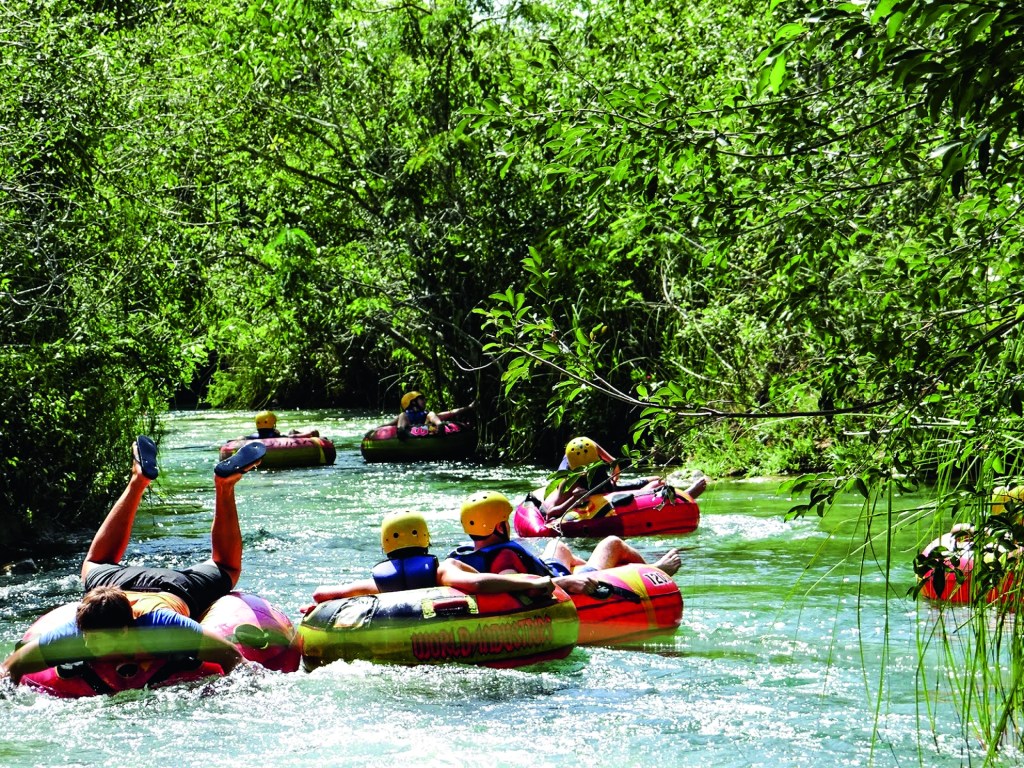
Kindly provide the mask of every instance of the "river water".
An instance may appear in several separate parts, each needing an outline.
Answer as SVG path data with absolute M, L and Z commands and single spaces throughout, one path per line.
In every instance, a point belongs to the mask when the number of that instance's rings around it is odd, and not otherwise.
M 955 766 L 980 763 L 981 747 L 965 735 L 948 694 L 931 684 L 944 660 L 923 641 L 936 627 L 938 609 L 905 598 L 913 577 L 909 565 L 920 531 L 909 530 L 894 542 L 896 566 L 889 586 L 872 553 L 862 558 L 863 530 L 856 501 L 825 518 L 783 519 L 791 500 L 778 494 L 779 481 L 715 482 L 700 500 L 703 520 L 690 536 L 633 540 L 650 561 L 674 545 L 683 548 L 684 569 L 675 577 L 686 602 L 681 629 L 673 639 L 630 649 L 578 648 L 565 660 L 511 671 L 453 665 L 409 668 L 338 662 L 310 673 L 279 674 L 251 668 L 209 682 L 81 700 L 56 700 L 22 688 L 0 694 L 0 766 L 400 766 L 717 766 Z M 431 525 L 434 552 L 442 554 L 462 541 L 457 509 L 464 496 L 481 489 L 501 490 L 514 501 L 545 481 L 544 467 L 461 464 L 366 465 L 357 450 L 362 433 L 382 420 L 379 415 L 337 411 L 279 412 L 281 428 L 316 427 L 336 444 L 339 458 L 333 467 L 250 472 L 236 488 L 245 541 L 244 570 L 238 588 L 266 597 L 296 620 L 316 585 L 364 577 L 380 556 L 378 523 L 384 511 L 411 509 L 424 513 Z M 212 470 L 220 443 L 252 430 L 251 413 L 207 411 L 169 413 L 160 452 L 161 474 L 139 511 L 127 562 L 178 567 L 207 557 L 213 501 Z M 0 642 L 6 652 L 40 613 L 79 596 L 79 557 L 41 563 L 43 571 L 30 576 L 0 576 Z M 593 542 L 575 541 L 573 547 L 586 553 Z

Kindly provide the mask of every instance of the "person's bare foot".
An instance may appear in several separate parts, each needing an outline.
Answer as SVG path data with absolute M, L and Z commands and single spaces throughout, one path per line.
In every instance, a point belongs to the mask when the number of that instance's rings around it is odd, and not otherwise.
M 708 483 L 707 477 L 702 475 L 694 482 L 691 485 L 685 492 L 692 500 L 695 500 L 706 490 Z
M 134 463 L 133 474 L 140 474 L 149 481 L 155 480 L 159 474 L 159 470 L 157 466 L 157 447 L 153 440 L 147 436 L 138 436 L 132 447 L 132 454 Z
M 673 548 L 668 551 L 664 556 L 652 565 L 661 570 L 671 577 L 681 568 L 681 559 L 677 549 Z
M 235 454 L 221 461 L 215 466 L 214 471 L 216 478 L 225 479 L 239 476 L 255 468 L 266 454 L 267 450 L 265 444 L 259 441 L 246 442 Z

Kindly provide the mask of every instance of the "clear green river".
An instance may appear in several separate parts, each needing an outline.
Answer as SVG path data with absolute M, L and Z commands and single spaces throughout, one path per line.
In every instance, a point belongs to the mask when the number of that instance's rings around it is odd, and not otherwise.
M 894 565 L 887 588 L 883 567 L 858 552 L 864 536 L 857 500 L 827 516 L 785 521 L 790 499 L 779 494 L 779 479 L 739 482 L 715 481 L 700 499 L 702 518 L 696 534 L 632 541 L 650 561 L 674 545 L 683 549 L 683 569 L 675 577 L 685 600 L 682 626 L 674 638 L 633 648 L 578 648 L 562 661 L 506 671 L 456 665 L 409 667 L 339 662 L 308 673 L 280 674 L 252 667 L 200 683 L 79 700 L 58 700 L 21 688 L 0 693 L 0 766 L 262 767 L 311 766 L 626 766 L 722 768 L 732 766 L 956 766 L 982 764 L 984 750 L 959 721 L 949 693 L 934 681 L 946 658 L 923 642 L 936 629 L 938 608 L 905 597 L 914 577 L 909 564 L 925 530 L 908 530 L 892 543 Z M 554 467 L 464 464 L 367 465 L 358 453 L 362 433 L 383 421 L 382 415 L 344 411 L 278 412 L 280 428 L 317 427 L 338 446 L 333 467 L 250 472 L 236 488 L 245 541 L 244 570 L 238 588 L 270 599 L 297 622 L 316 585 L 364 577 L 380 558 L 379 521 L 385 511 L 412 509 L 424 513 L 431 525 L 434 552 L 443 555 L 463 540 L 457 513 L 462 499 L 477 489 L 498 489 L 517 502 Z M 208 556 L 213 497 L 212 471 L 222 442 L 253 430 L 250 412 L 203 411 L 169 413 L 160 445 L 160 476 L 142 503 L 126 562 L 179 567 Z M 78 574 L 81 556 L 39 562 L 35 575 L 0 576 L 0 640 L 5 654 L 39 614 L 81 595 Z M 587 554 L 593 541 L 569 540 L 574 548 Z

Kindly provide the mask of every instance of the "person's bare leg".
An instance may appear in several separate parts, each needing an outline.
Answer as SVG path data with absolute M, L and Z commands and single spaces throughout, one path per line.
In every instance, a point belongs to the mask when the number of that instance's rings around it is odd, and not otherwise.
M 103 564 L 118 564 L 124 555 L 128 546 L 135 517 L 145 491 L 151 481 L 142 474 L 138 461 L 132 463 L 132 475 L 126 488 L 114 504 L 93 538 L 81 569 L 81 576 L 83 580 L 94 567 Z M 136 450 L 133 445 L 133 457 Z
M 707 478 L 702 475 L 689 486 L 684 493 L 689 496 L 691 500 L 695 500 L 706 490 L 708 483 Z
M 602 569 L 614 567 L 621 565 L 634 563 L 641 564 L 646 562 L 639 552 L 620 538 L 616 536 L 608 536 L 599 543 L 587 561 L 588 565 L 598 569 Z
M 238 583 L 242 566 L 242 537 L 235 498 L 234 487 L 244 474 L 239 473 L 226 477 L 215 476 L 215 508 L 211 534 L 212 560 L 223 570 L 230 575 L 232 586 Z
M 564 565 L 571 574 L 575 567 L 586 564 L 586 562 L 575 555 L 567 545 L 563 543 L 561 539 L 550 539 L 542 554 L 542 559 L 547 560 L 554 560 Z
M 600 569 L 609 568 L 627 564 L 641 564 L 646 562 L 642 555 L 634 548 L 620 538 L 610 535 L 600 542 L 588 560 L 588 565 Z M 673 548 L 652 565 L 670 576 L 674 575 L 682 565 L 677 549 Z

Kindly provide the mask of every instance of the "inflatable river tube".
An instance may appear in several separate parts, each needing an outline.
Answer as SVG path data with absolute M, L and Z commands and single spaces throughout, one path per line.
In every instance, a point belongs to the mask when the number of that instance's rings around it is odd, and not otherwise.
M 674 634 L 680 625 L 683 611 L 683 601 L 679 588 L 671 577 L 653 566 L 641 564 L 632 564 L 590 573 L 601 582 L 597 595 L 572 595 L 572 601 L 576 607 L 580 625 L 578 645 L 605 645 L 626 644 Z
M 570 511 L 560 518 L 546 520 L 540 509 L 540 501 L 544 494 L 544 488 L 534 491 L 516 508 L 513 521 L 516 532 L 521 537 L 587 537 L 600 538 L 611 535 L 622 537 L 685 534 L 693 532 L 698 527 L 700 514 L 698 504 L 684 493 L 676 492 L 667 485 L 652 492 L 638 493 L 625 491 L 593 496 L 581 507 Z
M 334 464 L 336 459 L 336 448 L 329 439 L 318 437 L 296 437 L 282 436 L 278 437 L 257 439 L 267 447 L 267 451 L 260 464 L 260 469 L 317 466 Z M 221 447 L 219 453 L 220 461 L 229 458 L 247 443 L 255 439 L 243 438 L 230 441 Z
M 926 571 L 920 578 L 923 583 L 920 594 L 928 599 L 959 604 L 970 603 L 972 599 L 975 552 L 969 536 L 959 536 L 953 533 L 946 533 L 926 546 L 920 555 L 925 558 L 936 550 L 944 550 L 950 554 L 943 558 L 943 567 L 937 577 L 934 570 Z M 1015 590 L 1013 576 L 1010 572 L 1002 581 L 1000 585 L 989 590 L 985 597 L 986 602 L 1020 600 L 1019 590 Z M 958 570 L 965 578 L 958 584 Z
M 132 656 L 72 662 L 22 676 L 20 683 L 59 698 L 76 698 L 171 685 L 224 674 L 222 668 L 214 663 L 201 661 L 192 656 L 176 656 L 172 658 Z M 264 599 L 249 594 L 234 592 L 221 598 L 212 605 L 200 622 L 205 628 L 234 644 L 245 658 L 275 671 L 290 672 L 298 670 L 300 658 L 296 634 L 291 621 Z M 31 626 L 21 640 L 20 645 L 74 619 L 78 602 L 63 605 L 43 615 Z
M 579 626 L 576 609 L 566 593 L 557 588 L 551 597 L 531 598 L 523 593 L 468 595 L 450 587 L 438 587 L 331 600 L 317 605 L 297 626 L 304 668 L 310 670 L 333 662 L 363 660 L 409 665 L 452 662 L 501 668 L 518 667 L 567 656 L 577 641 Z
M 449 421 L 433 434 L 426 427 L 418 426 L 410 428 L 408 435 L 400 439 L 396 426 L 384 425 L 368 431 L 362 439 L 360 448 L 363 458 L 367 463 L 388 462 L 447 461 L 467 460 L 476 452 L 477 436 L 474 426 Z

